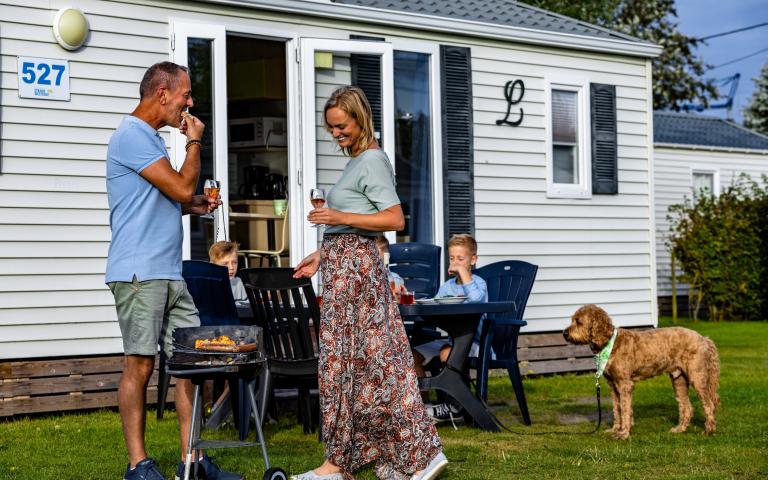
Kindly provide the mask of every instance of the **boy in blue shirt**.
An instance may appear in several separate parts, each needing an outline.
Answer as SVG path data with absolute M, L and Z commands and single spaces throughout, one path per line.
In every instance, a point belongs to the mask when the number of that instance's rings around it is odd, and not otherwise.
M 485 281 L 480 277 L 471 272 L 477 261 L 477 244 L 474 238 L 467 234 L 459 234 L 453 236 L 448 243 L 449 263 L 448 274 L 452 277 L 441 285 L 438 291 L 437 297 L 456 296 L 466 297 L 463 303 L 479 303 L 488 301 L 487 287 Z M 448 340 L 435 340 L 428 343 L 414 347 L 413 351 L 416 374 L 420 377 L 425 376 L 424 365 L 432 360 L 435 356 L 439 356 L 441 363 L 445 363 L 451 351 L 452 343 Z M 425 405 L 434 421 L 452 420 L 462 412 L 449 402 L 443 404 Z M 478 335 L 477 334 L 470 352 L 470 356 L 477 356 L 479 351 Z
M 213 244 L 209 250 L 209 262 L 215 264 L 227 267 L 234 300 L 247 302 L 248 298 L 242 280 L 236 276 L 239 262 L 238 254 L 239 244 L 228 241 L 220 241 Z

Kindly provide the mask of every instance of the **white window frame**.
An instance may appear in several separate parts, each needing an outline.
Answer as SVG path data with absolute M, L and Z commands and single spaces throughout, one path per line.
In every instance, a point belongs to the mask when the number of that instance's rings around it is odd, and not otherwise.
M 553 77 L 545 80 L 545 148 L 547 184 L 547 197 L 554 198 L 591 199 L 592 195 L 591 176 L 591 143 L 590 88 L 589 79 L 577 77 Z M 562 90 L 576 93 L 577 123 L 577 163 L 579 183 L 570 184 L 554 183 L 553 127 L 552 102 L 552 90 Z
M 692 166 L 690 169 L 690 186 L 692 195 L 696 193 L 694 189 L 694 174 L 703 174 L 712 175 L 713 179 L 713 186 L 711 194 L 715 197 L 718 197 L 720 194 L 720 174 L 719 169 L 714 167 L 700 166 Z
M 209 38 L 214 40 L 214 60 L 213 71 L 215 84 L 214 93 L 214 125 L 216 151 L 214 160 L 216 176 L 222 181 L 221 197 L 226 201 L 229 197 L 228 173 L 228 128 L 226 78 L 226 34 L 244 35 L 275 41 L 286 41 L 286 69 L 288 113 L 287 118 L 290 142 L 288 146 L 289 172 L 300 172 L 299 143 L 300 134 L 299 127 L 299 83 L 298 72 L 295 67 L 298 42 L 298 35 L 295 31 L 271 28 L 267 22 L 253 22 L 243 23 L 224 21 L 203 22 L 196 19 L 171 17 L 169 20 L 171 32 L 171 60 L 187 66 L 187 48 L 183 40 L 188 37 L 201 38 Z M 179 132 L 171 133 L 171 157 L 175 166 L 179 169 L 185 160 L 184 137 Z M 183 259 L 189 259 L 191 251 L 190 228 L 189 216 L 185 215 L 182 220 L 184 231 L 183 250 Z M 299 262 L 302 244 L 300 235 L 291 235 L 290 254 L 291 265 Z M 290 214 L 290 228 L 292 232 L 299 232 L 305 227 L 302 216 Z M 289 173 L 290 191 L 298 191 L 301 183 L 300 174 Z M 294 195 L 289 200 L 289 209 L 293 212 L 298 211 L 298 204 L 304 200 Z M 228 208 L 223 208 L 218 211 L 224 216 L 223 225 L 229 225 L 228 219 L 229 213 Z
M 438 44 L 433 42 L 422 42 L 394 37 L 386 38 L 391 42 L 394 51 L 405 51 L 426 54 L 430 56 L 430 113 L 432 118 L 431 127 L 432 131 L 431 142 L 432 157 L 431 161 L 433 177 L 432 182 L 433 193 L 432 197 L 433 205 L 433 244 L 438 245 L 444 245 L 443 194 L 442 128 L 440 58 L 440 49 Z
M 250 36 L 272 41 L 286 41 L 287 127 L 289 140 L 287 145 L 288 157 L 288 179 L 287 192 L 298 192 L 288 197 L 289 219 L 289 257 L 290 265 L 296 265 L 303 257 L 303 239 L 301 233 L 307 228 L 306 217 L 294 212 L 302 212 L 302 207 L 306 200 L 302 192 L 301 184 L 302 180 L 301 175 L 300 140 L 301 136 L 300 125 L 300 96 L 299 71 L 295 66 L 298 62 L 298 54 L 299 36 L 296 31 L 284 29 L 276 29 L 269 26 L 267 22 L 250 22 L 246 23 L 225 22 L 227 34 Z
M 209 126 L 214 132 L 214 143 L 213 166 L 214 176 L 221 181 L 221 199 L 229 199 L 229 187 L 226 173 L 228 169 L 227 160 L 228 146 L 226 72 L 226 30 L 223 23 L 198 23 L 171 18 L 171 60 L 179 65 L 188 66 L 187 38 L 205 38 L 213 41 L 213 60 L 212 64 L 213 88 L 213 125 Z M 181 168 L 186 158 L 185 143 L 187 138 L 176 129 L 172 129 L 170 143 L 172 164 L 177 169 Z M 182 248 L 183 259 L 191 258 L 190 216 L 185 214 L 181 219 L 184 232 Z M 215 221 L 228 225 L 228 210 L 221 208 L 216 214 Z M 223 220 L 218 216 L 223 215 Z

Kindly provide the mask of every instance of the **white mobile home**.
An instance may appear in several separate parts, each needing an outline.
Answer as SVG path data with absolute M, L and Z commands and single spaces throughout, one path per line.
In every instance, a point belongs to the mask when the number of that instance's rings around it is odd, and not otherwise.
M 168 59 L 191 67 L 196 106 L 192 111 L 206 123 L 203 176 L 221 180 L 224 202 L 230 211 L 261 212 L 287 189 L 289 209 L 288 249 L 291 264 L 315 247 L 318 233 L 306 224 L 309 188 L 332 185 L 346 163 L 323 130 L 318 112 L 334 86 L 353 82 L 366 88 L 375 110 L 382 144 L 395 166 L 408 224 L 396 239 L 443 244 L 451 233 L 473 232 L 479 243 L 480 264 L 515 257 L 541 266 L 526 313 L 529 332 L 558 331 L 581 303 L 601 303 L 621 326 L 656 325 L 656 279 L 654 226 L 651 60 L 661 50 L 655 45 L 515 2 L 506 2 L 493 14 L 477 10 L 473 1 L 443 2 L 355 0 L 72 1 L 2 0 L 0 4 L 0 122 L 0 359 L 70 357 L 121 353 L 121 343 L 111 294 L 104 284 L 105 259 L 110 238 L 104 174 L 106 145 L 113 130 L 138 101 L 138 84 L 147 66 Z M 47 62 L 66 68 L 68 100 L 22 96 L 30 71 Z M 82 48 L 62 49 L 51 30 L 58 9 L 71 5 L 83 11 L 91 30 Z M 210 220 L 185 219 L 187 257 L 202 258 L 215 233 Z M 231 223 L 225 207 L 222 226 L 245 247 L 263 243 L 267 222 Z M 183 141 L 177 132 L 163 129 L 171 161 L 178 166 L 184 157 Z
M 691 198 L 695 191 L 706 188 L 715 195 L 742 173 L 747 173 L 755 180 L 768 173 L 768 138 L 728 120 L 708 116 L 657 111 L 654 115 L 654 162 L 657 268 L 658 293 L 663 312 L 669 312 L 669 303 L 672 296 L 670 251 L 664 244 L 669 232 L 668 210 L 671 205 L 683 203 L 685 197 Z M 677 284 L 677 295 L 684 297 L 687 293 L 687 284 Z

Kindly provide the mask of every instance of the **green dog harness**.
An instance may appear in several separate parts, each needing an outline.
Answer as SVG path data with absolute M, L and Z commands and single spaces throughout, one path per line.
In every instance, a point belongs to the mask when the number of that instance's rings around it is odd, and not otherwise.
M 599 353 L 595 355 L 596 369 L 595 377 L 598 384 L 600 378 L 603 374 L 610 357 L 614 344 L 616 338 L 618 333 L 618 328 L 614 328 L 612 335 L 609 341 Z

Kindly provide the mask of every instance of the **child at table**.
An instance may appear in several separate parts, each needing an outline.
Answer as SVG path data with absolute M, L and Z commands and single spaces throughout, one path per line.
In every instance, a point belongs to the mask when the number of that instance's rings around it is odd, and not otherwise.
M 213 244 L 209 250 L 209 261 L 215 264 L 227 267 L 233 296 L 235 301 L 248 301 L 247 295 L 241 279 L 235 276 L 238 268 L 238 252 L 239 246 L 237 243 L 226 241 L 220 241 Z
M 456 296 L 462 296 L 466 297 L 463 303 L 479 303 L 488 301 L 487 285 L 482 278 L 471 272 L 477 261 L 477 244 L 474 238 L 467 234 L 457 234 L 450 239 L 447 245 L 449 257 L 449 263 L 448 274 L 452 277 L 440 286 L 437 297 Z M 448 340 L 441 339 L 413 347 L 416 374 L 421 377 L 425 376 L 424 366 L 437 356 L 444 365 L 451 353 L 452 343 Z M 461 409 L 449 402 L 435 405 L 425 405 L 431 417 L 437 422 L 448 420 L 452 421 L 462 413 Z M 470 356 L 477 356 L 479 351 L 479 334 L 481 326 L 480 324 L 470 352 Z
M 404 281 L 400 275 L 394 272 L 389 269 L 390 257 L 390 252 L 389 248 L 390 244 L 388 240 L 385 236 L 381 235 L 376 237 L 376 246 L 384 264 L 387 269 L 391 288 L 396 302 L 400 304 L 400 297 L 402 293 L 407 292 Z

